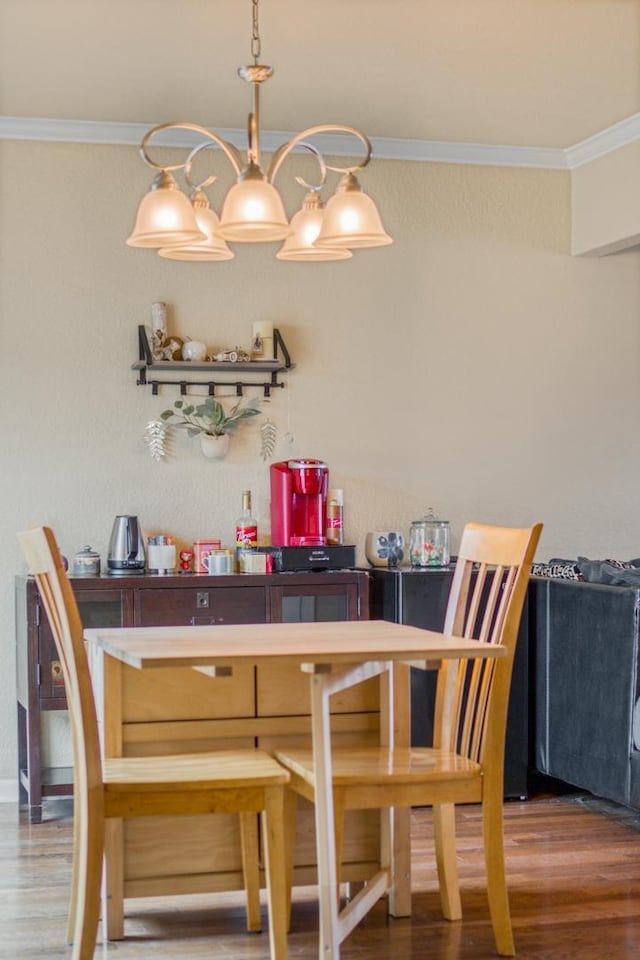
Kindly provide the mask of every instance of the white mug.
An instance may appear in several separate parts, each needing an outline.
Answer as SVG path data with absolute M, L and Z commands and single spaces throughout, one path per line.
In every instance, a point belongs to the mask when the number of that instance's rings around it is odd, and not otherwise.
M 222 549 L 223 550 L 214 550 L 204 557 L 203 561 L 209 575 L 218 575 L 229 574 L 233 572 L 233 565 L 231 551 Z

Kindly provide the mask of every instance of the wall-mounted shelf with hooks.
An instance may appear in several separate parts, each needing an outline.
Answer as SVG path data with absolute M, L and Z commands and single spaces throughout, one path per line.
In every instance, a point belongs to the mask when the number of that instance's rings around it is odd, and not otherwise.
M 138 372 L 137 385 L 151 386 L 153 395 L 157 395 L 161 386 L 178 387 L 182 396 L 187 395 L 190 386 L 207 386 L 209 396 L 215 396 L 219 387 L 232 387 L 237 396 L 242 396 L 245 388 L 260 388 L 266 398 L 275 389 L 285 387 L 277 375 L 293 367 L 290 356 L 279 330 L 274 328 L 274 347 L 275 359 L 271 361 L 232 362 L 211 361 L 203 362 L 154 360 L 145 327 L 141 324 L 138 328 L 139 359 L 131 368 Z M 255 379 L 244 379 L 250 373 Z M 225 375 L 224 379 L 219 378 L 221 374 Z

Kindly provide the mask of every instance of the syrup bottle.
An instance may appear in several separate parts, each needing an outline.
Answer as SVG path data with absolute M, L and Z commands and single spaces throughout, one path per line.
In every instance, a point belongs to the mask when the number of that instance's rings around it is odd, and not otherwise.
M 344 496 L 342 488 L 329 490 L 327 502 L 326 540 L 328 545 L 339 545 L 344 543 Z
M 251 490 L 246 490 L 242 492 L 242 513 L 236 522 L 236 548 L 247 549 L 255 549 L 257 546 L 257 523 L 251 512 Z

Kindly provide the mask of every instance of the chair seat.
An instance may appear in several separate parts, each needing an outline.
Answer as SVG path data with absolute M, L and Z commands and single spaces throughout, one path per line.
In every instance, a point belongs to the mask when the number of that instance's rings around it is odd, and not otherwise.
M 288 780 L 288 773 L 267 752 L 251 749 L 241 750 L 222 750 L 211 753 L 202 753 L 122 758 L 111 758 L 104 761 L 104 777 L 106 792 L 115 792 L 121 787 L 128 790 L 134 787 L 141 793 L 147 788 L 151 791 L 164 784 L 169 790 L 174 785 L 182 792 L 186 790 L 202 791 L 208 787 L 227 789 L 270 786 L 277 784 L 285 784 Z
M 338 787 L 378 785 L 382 782 L 404 784 L 459 780 L 472 780 L 481 778 L 481 765 L 471 760 L 450 752 L 428 748 L 391 748 L 375 747 L 339 748 L 332 751 L 333 784 Z M 314 781 L 312 750 L 292 749 L 285 751 L 276 751 L 274 755 L 279 762 L 311 785 Z

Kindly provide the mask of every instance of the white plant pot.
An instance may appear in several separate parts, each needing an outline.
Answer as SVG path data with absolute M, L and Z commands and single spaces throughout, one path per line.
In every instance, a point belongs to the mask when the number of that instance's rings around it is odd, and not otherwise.
M 227 433 L 219 436 L 213 436 L 205 434 L 201 434 L 200 438 L 202 454 L 209 459 L 223 459 L 228 453 L 230 442 L 230 437 Z

